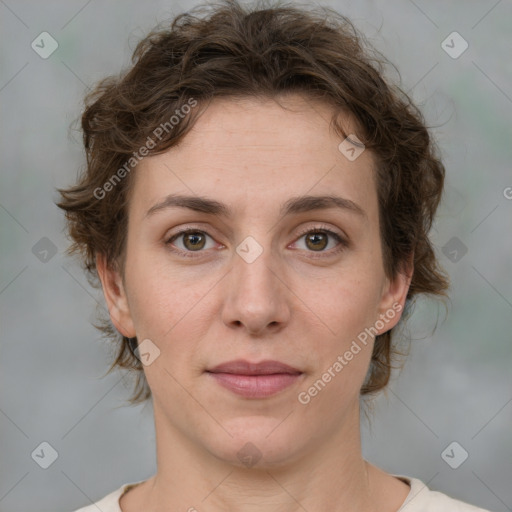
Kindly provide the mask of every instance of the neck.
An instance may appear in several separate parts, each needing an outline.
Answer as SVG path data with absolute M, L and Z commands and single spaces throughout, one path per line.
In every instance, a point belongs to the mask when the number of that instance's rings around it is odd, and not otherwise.
M 144 509 L 153 512 L 162 512 L 170 510 L 196 510 L 254 512 L 264 510 L 270 512 L 290 512 L 323 510 L 372 512 L 377 509 L 376 487 L 372 479 L 373 467 L 362 458 L 359 422 L 359 404 L 355 402 L 353 410 L 347 412 L 345 423 L 341 429 L 298 446 L 291 445 L 287 453 L 275 444 L 273 452 L 269 449 L 253 467 L 245 466 L 235 457 L 220 457 L 174 426 L 155 403 L 154 408 L 157 443 L 157 474 L 147 482 L 144 499 Z M 227 435 L 220 430 L 203 433 L 204 438 Z

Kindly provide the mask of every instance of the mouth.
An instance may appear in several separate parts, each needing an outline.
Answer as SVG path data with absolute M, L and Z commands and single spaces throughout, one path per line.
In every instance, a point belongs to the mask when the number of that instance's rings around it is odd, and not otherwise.
M 253 363 L 243 360 L 236 360 L 221 364 L 211 369 L 206 371 L 218 384 L 238 395 L 248 398 L 264 398 L 277 394 L 300 380 L 303 374 L 300 370 L 280 362 L 267 360 L 259 363 Z
M 296 368 L 280 362 L 279 361 L 269 360 L 262 361 L 258 363 L 252 363 L 245 360 L 239 359 L 219 364 L 211 369 L 207 370 L 210 373 L 222 373 L 244 375 L 260 375 L 283 374 L 300 374 L 302 372 Z

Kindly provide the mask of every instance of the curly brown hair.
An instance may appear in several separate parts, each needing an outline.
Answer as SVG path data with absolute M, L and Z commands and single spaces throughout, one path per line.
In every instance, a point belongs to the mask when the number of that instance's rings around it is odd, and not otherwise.
M 439 265 L 428 236 L 443 190 L 445 171 L 422 115 L 407 94 L 384 78 L 387 60 L 371 46 L 347 18 L 327 7 L 313 9 L 287 4 L 268 5 L 263 1 L 249 9 L 234 0 L 226 0 L 216 4 L 203 4 L 152 30 L 134 49 L 131 68 L 118 75 L 104 78 L 85 99 L 85 108 L 81 120 L 87 164 L 76 185 L 60 190 L 61 200 L 57 205 L 65 211 L 72 244 L 67 253 L 79 252 L 91 285 L 99 286 L 95 257 L 103 254 L 110 268 L 119 268 L 124 276 L 124 259 L 127 224 L 127 211 L 132 172 L 141 157 L 160 153 L 176 145 L 188 132 L 211 100 L 220 97 L 251 97 L 274 98 L 282 94 L 297 93 L 330 104 L 333 113 L 331 123 L 341 136 L 346 137 L 338 121 L 339 114 L 350 114 L 357 124 L 357 136 L 376 157 L 376 176 L 384 267 L 389 278 L 406 269 L 406 261 L 413 257 L 414 269 L 404 312 L 398 325 L 376 338 L 368 372 L 360 396 L 376 393 L 388 384 L 395 354 L 401 354 L 393 340 L 393 333 L 410 312 L 413 298 L 419 294 L 447 297 L 450 280 Z M 97 327 L 116 344 L 117 354 L 109 370 L 118 367 L 133 370 L 137 381 L 130 403 L 143 402 L 151 396 L 140 361 L 134 351 L 134 340 L 121 336 L 106 316 Z M 200 107 L 186 110 L 183 106 L 192 104 L 191 97 Z

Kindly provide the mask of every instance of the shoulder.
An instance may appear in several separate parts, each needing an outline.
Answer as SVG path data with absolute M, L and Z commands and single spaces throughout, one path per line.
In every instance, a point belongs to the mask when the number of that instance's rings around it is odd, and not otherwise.
M 393 475 L 409 484 L 411 488 L 410 492 L 406 500 L 397 512 L 492 512 L 486 509 L 480 508 L 462 501 L 453 498 L 440 492 L 431 490 L 420 480 L 415 478 L 402 475 Z
M 98 501 L 82 508 L 76 510 L 73 512 L 98 512 L 99 509 L 102 512 L 122 512 L 119 504 L 119 500 L 122 495 L 130 489 L 143 481 L 139 481 L 141 482 L 136 482 L 124 484 L 119 488 L 104 497 Z
M 411 488 L 410 492 L 405 501 L 397 512 L 492 512 L 486 509 L 480 508 L 462 501 L 454 499 L 443 493 L 431 490 L 419 479 L 403 475 L 392 475 L 406 482 Z M 75 512 L 97 512 L 99 508 L 103 512 L 122 512 L 119 505 L 119 500 L 121 496 L 131 488 L 142 482 L 134 482 L 125 484 L 98 501 L 90 505 L 74 511 Z

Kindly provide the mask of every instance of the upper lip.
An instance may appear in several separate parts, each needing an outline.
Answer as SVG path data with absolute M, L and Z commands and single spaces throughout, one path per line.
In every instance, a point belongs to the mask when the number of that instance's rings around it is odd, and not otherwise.
M 285 373 L 290 374 L 298 374 L 302 373 L 300 370 L 275 360 L 265 360 L 258 363 L 252 363 L 245 360 L 239 359 L 220 364 L 206 371 L 213 373 L 226 373 L 244 375 L 258 375 L 281 374 Z

